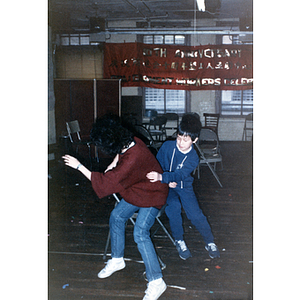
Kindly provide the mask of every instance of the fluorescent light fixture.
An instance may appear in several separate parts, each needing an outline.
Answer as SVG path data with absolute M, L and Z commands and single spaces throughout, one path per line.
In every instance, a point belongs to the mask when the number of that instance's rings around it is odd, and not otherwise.
M 199 11 L 203 11 L 204 13 L 205 9 L 205 0 L 196 0 L 198 8 Z

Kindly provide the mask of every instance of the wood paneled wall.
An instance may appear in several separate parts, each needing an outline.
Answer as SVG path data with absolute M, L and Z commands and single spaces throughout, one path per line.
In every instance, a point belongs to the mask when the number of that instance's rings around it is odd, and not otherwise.
M 56 78 L 63 79 L 103 79 L 103 51 L 101 47 L 97 46 L 68 46 L 66 47 L 58 47 L 55 56 L 56 74 Z
M 121 84 L 119 80 L 74 80 L 70 79 L 66 80 L 56 79 L 54 80 L 55 102 L 55 111 L 56 133 L 57 137 L 66 135 L 66 122 L 77 120 L 79 121 L 82 136 L 89 136 L 92 125 L 97 117 L 99 117 L 107 113 L 113 113 L 120 116 L 121 106 Z

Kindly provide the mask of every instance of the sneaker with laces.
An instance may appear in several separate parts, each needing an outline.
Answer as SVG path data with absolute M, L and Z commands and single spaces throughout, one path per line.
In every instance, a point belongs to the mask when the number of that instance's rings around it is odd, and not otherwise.
M 184 241 L 182 240 L 177 240 L 175 241 L 177 252 L 178 250 L 179 256 L 180 258 L 184 260 L 188 259 L 188 258 L 192 257 L 191 253 L 187 247 Z
M 147 284 L 147 288 L 145 292 L 145 296 L 144 296 L 143 300 L 156 300 L 163 294 L 167 287 L 167 286 L 163 279 L 161 278 L 150 282 Z
M 220 256 L 220 253 L 215 243 L 210 243 L 206 245 L 205 248 L 209 253 L 209 255 L 212 259 L 217 258 L 221 257 Z
M 108 260 L 106 266 L 98 273 L 98 277 L 101 278 L 106 278 L 110 276 L 115 272 L 125 268 L 126 265 L 123 259 L 123 258 L 121 259 L 112 259 Z

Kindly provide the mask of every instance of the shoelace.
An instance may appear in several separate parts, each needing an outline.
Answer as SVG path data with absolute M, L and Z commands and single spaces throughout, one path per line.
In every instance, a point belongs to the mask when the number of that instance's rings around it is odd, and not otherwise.
M 113 269 L 115 263 L 111 260 L 108 260 L 108 261 L 105 268 L 107 270 Z
M 179 245 L 182 251 L 186 251 L 187 249 L 187 247 L 184 241 L 182 240 L 178 240 L 177 242 Z

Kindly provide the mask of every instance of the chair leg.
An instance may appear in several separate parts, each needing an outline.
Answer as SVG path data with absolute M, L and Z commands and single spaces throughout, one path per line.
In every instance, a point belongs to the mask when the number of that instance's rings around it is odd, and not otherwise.
M 156 217 L 157 222 L 159 223 L 162 228 L 169 238 L 174 245 L 175 247 L 175 242 L 174 240 L 168 231 L 158 217 Z
M 110 230 L 109 230 L 106 244 L 104 254 L 103 256 L 103 260 L 106 260 L 106 257 L 109 244 L 110 240 Z
M 161 270 L 164 270 L 166 268 L 166 264 L 162 261 L 159 255 L 157 255 L 157 257 L 161 267 Z
M 221 187 L 223 188 L 223 187 L 220 181 L 218 176 L 214 170 L 208 162 L 206 162 L 206 163 L 214 176 L 218 182 Z
M 87 144 L 89 151 L 89 153 L 90 167 L 92 171 L 92 163 L 91 152 L 91 148 L 90 144 Z

